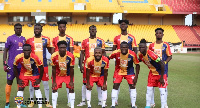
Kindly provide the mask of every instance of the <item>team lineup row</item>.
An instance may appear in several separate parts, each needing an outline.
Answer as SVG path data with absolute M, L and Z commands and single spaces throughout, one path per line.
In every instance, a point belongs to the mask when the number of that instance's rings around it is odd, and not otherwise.
M 73 46 L 73 38 L 65 34 L 66 26 L 67 22 L 63 20 L 57 22 L 58 24 L 59 36 L 55 37 L 51 42 L 49 38 L 41 34 L 42 30 L 42 26 L 39 24 L 34 25 L 34 32 L 35 36 L 26 40 L 22 35 L 21 37 L 22 29 L 21 23 L 14 26 L 15 35 L 9 36 L 5 44 L 5 48 L 3 57 L 4 71 L 7 72 L 6 99 L 6 103 L 5 108 L 9 108 L 9 101 L 12 83 L 14 78 L 16 77 L 19 88 L 17 95 L 23 97 L 23 93 L 24 87 L 29 85 L 30 99 L 34 98 L 34 90 L 36 98 L 43 98 L 39 88 L 41 80 L 43 82 L 46 100 L 46 107 L 51 107 L 56 108 L 58 94 L 57 89 L 62 87 L 62 82 L 66 83 L 66 87 L 68 99 L 68 106 L 74 108 L 75 95 L 74 90 L 74 56 L 80 58 L 79 62 L 80 70 L 83 74 L 82 101 L 76 106 L 82 106 L 86 105 L 85 100 L 87 100 L 87 107 L 91 108 L 91 91 L 94 83 L 96 83 L 97 87 L 99 103 L 103 108 L 106 107 L 107 91 L 107 87 L 106 83 L 107 79 L 107 74 L 109 66 L 109 59 L 116 59 L 115 70 L 113 77 L 112 104 L 113 108 L 118 104 L 118 95 L 121 82 L 123 78 L 126 79 L 129 85 L 129 89 L 131 101 L 131 107 L 136 108 L 135 102 L 136 100 L 136 90 L 135 88 L 137 81 L 140 68 L 138 61 L 142 61 L 147 65 L 150 70 L 148 80 L 146 99 L 146 108 L 155 107 L 154 98 L 154 87 L 159 87 L 161 95 L 161 108 L 167 108 L 167 92 L 168 62 L 173 58 L 168 43 L 162 41 L 163 34 L 164 30 L 162 28 L 158 28 L 155 30 L 156 34 L 156 42 L 151 44 L 147 50 L 146 39 L 141 39 L 139 46 L 139 53 L 138 51 L 139 60 L 137 56 L 137 45 L 135 39 L 135 37 L 127 33 L 128 24 L 128 20 L 119 20 L 121 30 L 121 34 L 114 38 L 113 52 L 110 56 L 106 56 L 104 40 L 96 36 L 97 30 L 96 26 L 92 25 L 89 28 L 90 37 L 82 41 L 80 50 L 77 44 Z M 46 47 L 51 54 L 52 76 L 52 107 L 49 102 L 48 68 L 46 54 Z M 34 107 L 34 103 L 32 99 L 31 102 L 27 107 Z M 22 104 L 21 105 L 17 105 L 18 108 L 26 106 Z M 42 108 L 42 104 L 38 104 L 38 108 Z M 7 52 L 9 51 L 8 62 L 7 62 Z M 133 63 L 135 64 L 136 71 L 135 73 Z

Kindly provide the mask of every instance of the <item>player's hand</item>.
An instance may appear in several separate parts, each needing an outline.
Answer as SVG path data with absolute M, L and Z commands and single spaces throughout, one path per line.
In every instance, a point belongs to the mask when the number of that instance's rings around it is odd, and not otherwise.
M 4 70 L 5 72 L 9 72 L 9 69 L 11 69 L 9 65 L 8 64 L 4 64 Z
M 19 86 L 23 86 L 24 84 L 22 80 L 20 78 L 18 81 L 17 79 L 17 84 L 19 84 Z
M 91 85 L 87 83 L 87 84 L 86 86 L 89 91 L 90 89 L 91 91 L 92 87 Z
M 137 78 L 136 76 L 133 80 L 133 86 L 135 87 L 137 82 Z
M 84 70 L 83 66 L 80 66 L 80 70 L 82 74 L 84 71 Z
M 103 90 L 107 90 L 107 85 L 105 84 L 103 84 L 102 88 Z
M 74 87 L 74 83 L 72 82 L 70 82 L 69 85 L 73 90 Z
M 57 86 L 57 83 L 53 82 L 52 87 L 53 91 Z
M 161 85 L 164 86 L 165 84 L 164 79 L 162 78 L 159 79 L 160 85 L 161 87 Z
M 37 85 L 40 84 L 41 80 L 40 79 L 36 79 L 35 83 L 34 84 L 35 87 Z

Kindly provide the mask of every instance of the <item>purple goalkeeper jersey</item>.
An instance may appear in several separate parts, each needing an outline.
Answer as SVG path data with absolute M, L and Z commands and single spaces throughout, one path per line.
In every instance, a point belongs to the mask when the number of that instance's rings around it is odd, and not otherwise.
M 23 48 L 22 48 L 26 41 L 25 37 L 21 36 L 16 36 L 15 34 L 13 35 L 8 37 L 6 42 L 5 43 L 5 48 L 8 48 L 9 50 L 8 61 L 8 65 L 12 68 L 13 68 L 13 64 L 15 57 L 19 54 L 23 52 Z

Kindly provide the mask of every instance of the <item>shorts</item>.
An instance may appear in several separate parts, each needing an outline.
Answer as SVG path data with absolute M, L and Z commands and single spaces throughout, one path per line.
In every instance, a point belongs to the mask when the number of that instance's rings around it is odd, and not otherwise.
M 90 75 L 90 84 L 93 88 L 93 83 L 96 83 L 98 87 L 102 87 L 104 82 L 104 76 L 98 77 L 91 77 Z
M 7 72 L 7 80 L 13 80 L 15 77 L 14 70 L 13 72 L 13 67 L 10 67 L 12 68 L 8 71 L 10 72 Z M 18 74 L 19 74 L 21 70 L 20 66 L 18 69 L 17 67 Z
M 24 88 L 25 86 L 29 86 L 29 81 L 31 81 L 33 87 L 40 87 L 40 84 L 36 85 L 34 85 L 34 84 L 37 78 L 38 79 L 39 79 L 39 75 L 37 76 L 28 76 L 20 75 L 19 78 L 20 79 L 23 81 L 23 85 L 19 86 L 21 85 L 18 86 Z
M 85 63 L 84 61 L 84 66 L 83 79 L 83 83 L 87 83 L 86 76 L 86 68 Z
M 74 57 L 76 58 L 80 58 L 80 53 L 73 53 Z
M 42 76 L 42 81 L 49 81 L 48 68 L 48 66 L 44 67 L 43 78 Z M 38 69 L 40 73 L 40 69 L 38 67 Z
M 120 75 L 117 73 L 115 73 L 113 77 L 113 83 L 121 83 L 123 78 L 127 80 L 128 84 L 133 84 L 133 80 L 135 77 L 134 73 L 133 75 Z
M 72 89 L 70 88 L 73 88 L 69 85 L 70 81 L 70 76 L 56 76 L 56 81 L 57 87 L 56 87 L 52 90 L 58 90 L 58 88 L 62 88 L 62 83 L 65 83 L 66 84 L 66 88 Z M 52 82 L 53 84 L 53 80 L 52 78 Z M 74 83 L 74 78 L 73 81 Z
M 153 75 L 151 71 L 150 70 L 148 77 L 148 82 L 147 86 L 149 87 L 153 87 L 166 88 L 168 84 L 167 79 L 167 75 L 165 74 L 164 73 L 163 78 L 164 80 L 165 84 L 163 87 L 160 83 L 159 80 L 161 76 L 162 75 Z

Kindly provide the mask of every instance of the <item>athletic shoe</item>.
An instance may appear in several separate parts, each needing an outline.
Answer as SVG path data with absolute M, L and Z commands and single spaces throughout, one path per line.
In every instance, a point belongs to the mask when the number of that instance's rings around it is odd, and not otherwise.
M 76 106 L 83 106 L 87 104 L 84 102 L 79 102 L 81 103 Z
M 46 107 L 52 108 L 52 105 L 49 104 L 51 103 L 47 101 Z
M 10 104 L 8 103 L 6 103 L 5 108 L 10 108 Z
M 146 106 L 145 108 L 152 108 L 150 106 Z
M 150 104 L 150 107 L 153 108 L 155 107 L 155 102 L 154 104 Z
M 34 102 L 32 100 L 31 103 L 27 106 L 29 107 L 33 107 L 34 106 Z

